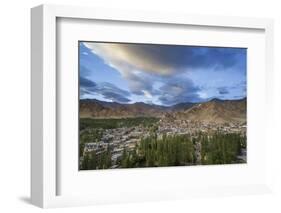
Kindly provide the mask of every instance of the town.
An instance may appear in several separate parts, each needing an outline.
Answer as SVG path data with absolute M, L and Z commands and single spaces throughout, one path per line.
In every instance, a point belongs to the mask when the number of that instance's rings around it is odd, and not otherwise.
M 203 134 L 210 135 L 214 134 L 219 131 L 222 134 L 229 134 L 233 133 L 238 134 L 244 137 L 246 136 L 246 123 L 236 122 L 219 123 L 176 119 L 169 120 L 169 119 L 162 118 L 148 126 L 140 124 L 133 126 L 125 126 L 114 128 L 108 128 L 110 129 L 88 127 L 80 131 L 80 168 L 82 168 L 84 159 L 87 154 L 94 152 L 97 159 L 105 153 L 110 153 L 110 168 L 120 168 L 120 163 L 125 150 L 128 152 L 133 152 L 139 144 L 141 140 L 150 137 L 152 133 L 156 136 L 156 140 L 161 140 L 164 136 L 187 135 L 192 138 L 196 138 L 198 136 L 199 132 Z M 201 145 L 199 140 L 194 145 L 195 152 L 197 160 L 197 164 L 201 164 Z M 242 156 L 236 156 L 242 161 L 246 161 L 246 152 L 242 150 Z M 81 139 L 85 134 L 87 139 L 82 142 Z

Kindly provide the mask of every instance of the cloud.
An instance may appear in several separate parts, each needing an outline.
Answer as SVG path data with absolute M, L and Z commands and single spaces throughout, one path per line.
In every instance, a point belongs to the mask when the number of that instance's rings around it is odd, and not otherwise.
M 237 88 L 241 88 L 243 92 L 246 92 L 247 90 L 247 84 L 246 80 L 244 80 L 240 82 L 236 85 Z
M 200 89 L 199 87 L 195 86 L 192 80 L 187 78 L 183 79 L 184 78 L 178 79 L 180 78 L 175 78 L 171 79 L 165 84 L 159 88 L 159 100 L 162 104 L 167 105 L 173 105 L 178 103 L 193 102 L 198 102 L 202 100 L 199 95 Z
M 130 91 L 136 95 L 156 95 L 157 93 L 153 87 L 154 82 L 158 80 L 168 79 L 175 76 L 178 76 L 185 72 L 192 72 L 197 70 L 195 69 L 212 70 L 225 70 L 241 65 L 241 61 L 245 60 L 246 49 L 232 48 L 219 48 L 197 47 L 177 45 L 160 45 L 146 44 L 104 43 L 86 42 L 82 43 L 95 54 L 102 59 L 105 63 L 114 68 L 121 74 L 123 78 L 127 80 Z M 172 96 L 175 94 L 166 89 L 167 96 L 161 98 L 163 102 L 173 102 L 170 100 L 176 98 L 168 98 L 169 94 Z M 189 98 L 187 98 L 188 94 L 184 94 L 185 99 L 196 99 L 196 95 Z M 221 89 L 220 92 L 226 94 L 226 90 Z M 166 85 L 167 88 L 172 85 Z M 189 84 L 190 82 L 185 83 Z
M 92 95 L 96 94 L 100 95 L 104 98 L 113 101 L 121 103 L 127 103 L 131 101 L 128 97 L 130 96 L 130 93 L 127 91 L 121 89 L 114 85 L 110 83 L 104 82 L 100 83 L 96 83 L 91 80 L 80 76 L 80 94 L 81 96 L 88 95 Z
M 97 86 L 96 83 L 88 79 L 83 77 L 80 75 L 80 87 L 85 88 L 93 88 Z
M 150 95 L 154 95 L 155 93 L 153 86 L 154 81 L 155 83 L 156 78 L 153 76 L 149 75 L 145 73 L 139 72 L 127 72 L 124 77 L 127 81 L 130 92 L 131 92 L 136 95 L 146 95 L 149 93 Z
M 102 58 L 107 64 L 115 68 L 123 74 L 137 70 L 158 75 L 171 75 L 187 69 L 206 68 L 225 69 L 230 68 L 241 63 L 241 55 L 246 54 L 246 49 L 234 48 L 216 48 L 198 47 L 175 45 L 164 45 L 142 44 L 131 44 L 109 43 L 102 43 L 86 42 L 83 44 L 95 54 Z
M 81 88 L 80 91 L 85 94 L 89 93 L 94 94 L 98 94 L 107 99 L 118 102 L 130 102 L 130 96 L 135 95 L 131 100 L 138 98 L 158 100 L 158 102 L 167 105 L 171 105 L 183 102 L 197 102 L 206 99 L 211 95 L 219 94 L 229 96 L 233 90 L 229 87 L 216 87 L 225 85 L 221 84 L 210 89 L 206 89 L 205 94 L 202 88 L 198 87 L 190 78 L 194 79 L 198 85 L 199 82 L 191 72 L 197 72 L 199 77 L 203 75 L 208 76 L 209 71 L 221 71 L 227 74 L 232 75 L 231 69 L 243 73 L 246 69 L 246 49 L 240 48 L 215 48 L 169 45 L 134 44 L 83 42 L 83 51 L 91 52 L 109 66 L 120 73 L 122 78 L 128 87 L 129 92 L 121 89 L 112 84 L 96 83 L 97 85 L 90 88 Z M 81 65 L 80 75 L 88 77 L 89 71 Z M 83 84 L 90 84 L 86 80 Z M 162 84 L 157 86 L 157 83 Z
M 84 66 L 80 65 L 80 70 L 79 68 L 80 76 L 84 76 L 85 77 L 90 75 L 91 74 L 91 70 L 87 68 Z
M 99 83 L 97 87 L 93 90 L 92 91 L 96 93 L 100 94 L 104 96 L 104 98 L 123 103 L 126 102 L 130 102 L 130 99 L 128 98 L 131 94 L 127 91 L 119 88 L 113 84 L 105 82 L 101 82 L 103 83 Z
M 122 103 L 126 103 L 130 102 L 130 99 L 129 99 L 125 97 L 120 94 L 114 92 L 106 91 L 107 90 L 103 91 L 100 93 L 104 96 L 103 97 L 112 101 Z
M 229 94 L 229 91 L 227 87 L 221 87 L 217 88 L 218 92 L 220 95 L 224 95 Z

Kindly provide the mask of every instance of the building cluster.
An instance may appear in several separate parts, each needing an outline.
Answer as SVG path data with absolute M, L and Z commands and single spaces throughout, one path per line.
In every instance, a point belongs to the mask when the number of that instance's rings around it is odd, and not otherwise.
M 95 151 L 95 154 L 98 156 L 108 151 L 112 152 L 111 153 L 111 159 L 113 164 L 113 168 L 117 165 L 115 165 L 122 156 L 125 148 L 126 151 L 130 151 L 134 150 L 137 143 L 140 142 L 141 138 L 144 138 L 149 136 L 149 129 L 141 126 L 137 126 L 135 127 L 126 127 L 111 129 L 107 129 L 103 130 L 103 134 L 100 140 L 95 142 L 85 143 L 84 151 L 83 155 L 84 157 L 85 153 Z
M 236 122 L 220 123 L 204 121 L 181 120 L 179 120 L 179 119 L 177 120 L 170 121 L 164 120 L 160 120 L 159 122 L 158 129 L 158 133 L 160 134 L 165 133 L 166 135 L 185 134 L 193 135 L 198 133 L 199 132 L 208 133 L 206 134 L 211 134 L 219 130 L 220 132 L 225 133 L 240 133 L 241 135 L 245 135 L 246 133 L 246 123 Z
M 118 167 L 117 163 L 121 158 L 125 149 L 126 151 L 130 151 L 134 150 L 136 146 L 140 141 L 143 138 L 149 137 L 150 133 L 150 128 L 139 125 L 134 127 L 126 127 L 111 129 L 106 129 L 102 130 L 102 135 L 99 141 L 93 141 L 85 144 L 83 156 L 81 156 L 81 161 L 85 153 L 95 151 L 96 155 L 98 156 L 106 152 L 110 151 L 111 155 L 112 164 L 112 168 Z M 237 133 L 246 134 L 246 125 L 244 124 L 231 122 L 222 124 L 206 122 L 202 122 L 187 120 L 176 120 L 170 121 L 164 120 L 160 120 L 156 125 L 155 132 L 158 139 L 162 138 L 164 134 L 168 136 L 171 135 L 196 135 L 200 131 L 205 133 L 210 134 L 218 130 L 225 133 Z M 199 149 L 201 147 L 196 147 Z

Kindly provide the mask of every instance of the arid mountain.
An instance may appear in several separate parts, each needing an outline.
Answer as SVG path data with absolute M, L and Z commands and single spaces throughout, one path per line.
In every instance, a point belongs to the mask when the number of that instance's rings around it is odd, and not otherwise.
M 175 119 L 184 119 L 198 121 L 213 122 L 217 123 L 234 122 L 246 122 L 246 98 L 239 100 L 226 100 L 214 99 L 210 101 L 202 103 L 197 104 L 190 108 L 186 110 L 180 111 L 177 112 L 173 115 Z
M 231 122 L 246 122 L 246 99 L 236 100 L 227 100 L 213 99 L 207 102 L 194 104 L 195 103 L 182 103 L 172 106 L 168 107 L 166 106 L 152 105 L 140 102 L 132 104 L 122 104 L 114 102 L 107 102 L 101 101 L 94 99 L 85 99 L 80 101 L 80 117 L 85 118 L 85 117 L 92 118 L 106 118 L 110 117 L 112 118 L 144 116 L 161 117 L 168 119 L 182 119 L 198 121 L 214 122 L 218 123 Z
M 118 117 L 139 117 L 143 116 L 151 117 L 149 116 L 156 117 L 161 117 L 167 111 L 171 109 L 168 107 L 163 106 L 146 104 L 142 102 L 138 102 L 133 104 L 122 104 L 114 102 L 107 102 L 101 101 L 94 99 L 83 99 L 85 100 L 80 100 L 80 117 L 104 118 L 109 117 L 113 117 L 111 118 Z
M 196 105 L 195 103 L 187 102 L 186 103 L 182 103 L 176 104 L 170 107 L 171 111 L 175 112 L 178 111 L 182 110 L 186 110 L 194 106 L 195 105 Z

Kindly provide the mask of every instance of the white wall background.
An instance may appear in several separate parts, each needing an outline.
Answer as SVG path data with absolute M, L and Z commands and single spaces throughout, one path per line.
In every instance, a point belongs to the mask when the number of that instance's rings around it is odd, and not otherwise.
M 270 195 L 194 199 L 190 200 L 165 202 L 129 204 L 73 208 L 69 209 L 55 209 L 46 211 L 59 212 L 65 211 L 72 212 L 82 211 L 87 212 L 154 212 L 237 212 L 280 212 L 281 188 L 281 155 L 281 140 L 277 137 L 281 132 L 279 122 L 281 118 L 281 76 L 280 72 L 281 66 L 279 59 L 281 52 L 281 7 L 278 0 L 211 0 L 167 0 L 138 0 L 82 0 L 78 1 L 70 0 L 43 1 L 35 0 L 7 0 L 1 2 L 0 11 L 0 24 L 1 28 L 0 37 L 0 62 L 1 66 L 0 87 L 1 98 L 0 111 L 0 162 L 1 166 L 0 181 L 0 212 L 36 212 L 41 210 L 29 204 L 30 154 L 30 42 L 30 8 L 43 3 L 68 4 L 86 6 L 108 7 L 115 8 L 147 10 L 166 12 L 182 12 L 194 14 L 207 14 L 256 17 L 267 17 L 275 19 L 275 91 L 274 96 L 276 97 L 275 112 L 276 135 L 272 153 L 273 161 L 272 168 L 275 169 L 274 176 L 274 193 Z

